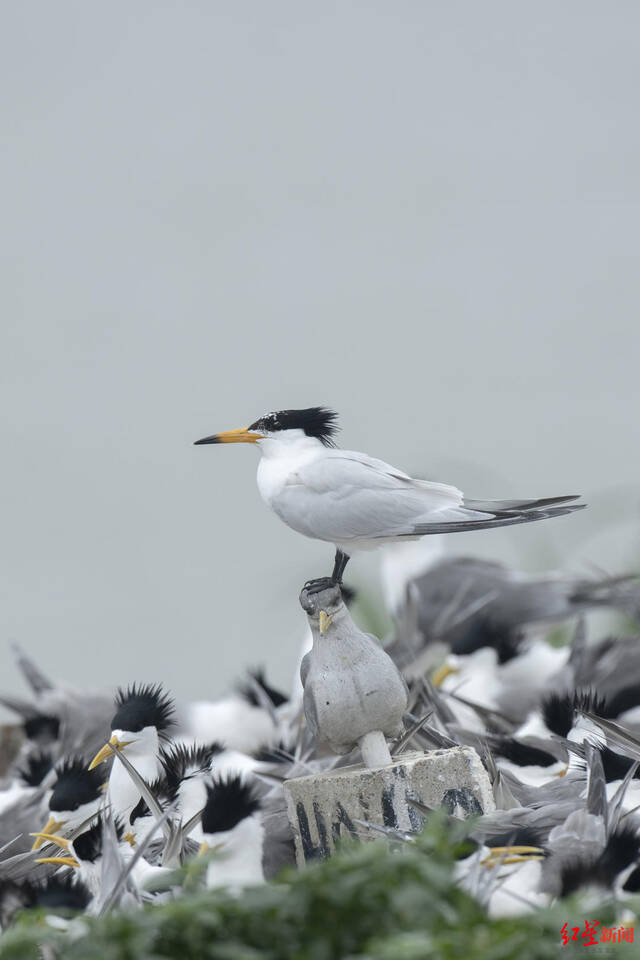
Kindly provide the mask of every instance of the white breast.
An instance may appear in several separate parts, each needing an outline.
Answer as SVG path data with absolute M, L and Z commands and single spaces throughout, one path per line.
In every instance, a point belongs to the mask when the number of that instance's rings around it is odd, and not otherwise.
M 305 437 L 301 431 L 287 431 L 286 433 L 301 435 L 294 437 L 288 437 L 284 440 L 273 441 L 268 439 L 263 440 L 261 444 L 261 456 L 257 472 L 257 485 L 262 498 L 271 508 L 274 501 L 282 492 L 287 485 L 295 482 L 296 471 L 317 457 L 322 455 L 325 449 L 317 440 Z

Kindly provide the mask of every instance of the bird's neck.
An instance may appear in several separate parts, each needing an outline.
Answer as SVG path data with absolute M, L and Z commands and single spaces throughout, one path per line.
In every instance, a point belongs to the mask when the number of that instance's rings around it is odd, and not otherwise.
M 292 475 L 303 466 L 320 456 L 325 449 L 317 438 L 309 438 L 301 432 L 298 438 L 275 439 L 267 438 L 260 442 L 262 456 L 258 465 L 257 480 L 259 491 L 264 501 L 269 505 L 282 491 L 289 482 Z
M 302 461 L 311 459 L 321 453 L 326 449 L 316 437 L 309 437 L 301 431 L 284 431 L 281 436 L 264 438 L 260 443 L 260 451 L 264 460 L 279 460 Z
M 116 757 L 113 762 L 109 780 L 108 797 L 113 807 L 114 813 L 120 816 L 128 822 L 129 815 L 140 799 L 140 792 L 125 768 Z M 158 755 L 159 751 L 159 745 L 157 735 L 154 730 L 155 737 L 143 745 L 137 744 L 133 750 L 127 750 L 127 757 L 132 765 L 147 783 L 152 783 L 160 773 L 161 767 Z
M 260 817 L 255 815 L 246 818 L 230 831 L 215 835 L 216 842 L 221 844 L 219 858 L 212 860 L 208 867 L 207 882 L 209 886 L 225 885 L 233 887 L 260 883 L 264 878 L 262 862 L 264 830 Z

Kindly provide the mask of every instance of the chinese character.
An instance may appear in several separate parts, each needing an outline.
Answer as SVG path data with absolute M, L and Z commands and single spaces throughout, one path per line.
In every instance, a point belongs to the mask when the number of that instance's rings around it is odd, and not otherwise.
M 599 920 L 592 923 L 585 919 L 585 931 L 581 934 L 584 941 L 584 945 L 595 945 L 599 942 L 596 937 L 596 926 L 599 925 Z
M 630 943 L 634 942 L 634 927 L 625 928 L 622 924 L 619 928 L 609 928 L 603 927 L 601 930 L 601 942 L 621 943 L 625 940 Z
M 562 943 L 565 945 L 569 942 L 568 928 L 567 923 L 565 923 L 561 930 Z M 580 931 L 579 927 L 572 927 L 572 935 L 570 939 L 573 941 L 580 941 Z

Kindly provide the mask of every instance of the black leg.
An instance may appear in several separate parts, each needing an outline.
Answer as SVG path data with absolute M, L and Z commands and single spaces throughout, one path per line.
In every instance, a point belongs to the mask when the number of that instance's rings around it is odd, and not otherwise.
M 331 579 L 338 584 L 342 584 L 343 574 L 350 557 L 339 549 L 336 550 L 333 572 Z
M 305 587 L 312 593 L 320 592 L 332 586 L 338 585 L 342 586 L 342 582 L 343 574 L 350 557 L 337 548 L 335 556 L 333 572 L 331 577 L 325 577 L 312 580 L 306 582 Z

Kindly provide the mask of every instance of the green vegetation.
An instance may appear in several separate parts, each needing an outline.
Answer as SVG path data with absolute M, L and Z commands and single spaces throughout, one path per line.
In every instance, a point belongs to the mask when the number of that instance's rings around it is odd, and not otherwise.
M 288 870 L 275 881 L 237 896 L 201 889 L 193 869 L 183 871 L 179 880 L 188 890 L 181 898 L 133 912 L 117 912 L 100 919 L 77 917 L 65 933 L 46 924 L 43 915 L 28 910 L 0 940 L 0 960 L 165 960 L 409 960 L 554 960 L 583 954 L 583 943 L 561 947 L 560 933 L 563 923 L 584 926 L 584 917 L 610 925 L 615 923 L 611 906 L 584 912 L 577 901 L 567 901 L 547 910 L 521 917 L 490 920 L 481 906 L 452 883 L 454 859 L 464 841 L 465 825 L 447 827 L 439 817 L 432 820 L 416 844 L 391 848 L 384 843 L 350 844 L 335 858 L 298 871 Z M 624 958 L 640 956 L 637 944 L 606 944 L 607 956 Z

